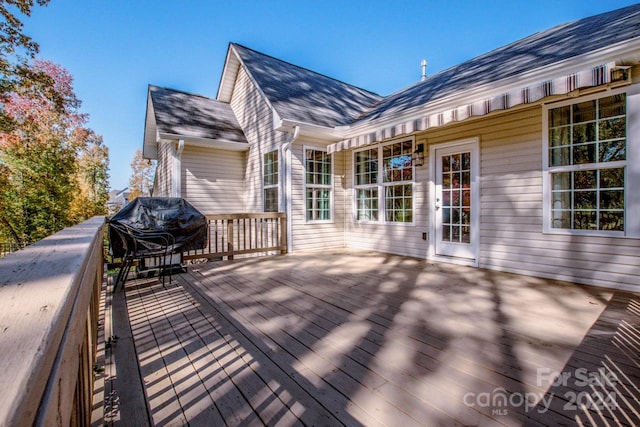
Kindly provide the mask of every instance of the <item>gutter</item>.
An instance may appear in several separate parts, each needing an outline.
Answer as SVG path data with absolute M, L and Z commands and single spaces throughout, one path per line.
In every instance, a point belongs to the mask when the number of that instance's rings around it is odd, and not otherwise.
M 174 169 L 172 175 L 172 186 L 171 197 L 181 197 L 181 155 L 184 149 L 185 143 L 184 139 L 180 139 L 177 145 L 174 156 Z
M 292 180 L 292 158 L 291 147 L 298 137 L 300 133 L 300 126 L 295 126 L 293 134 L 290 140 L 284 143 L 281 148 L 285 164 L 284 167 L 284 177 L 283 188 L 284 200 L 283 200 L 285 211 L 287 218 L 286 225 L 287 223 L 287 252 L 289 253 L 293 252 L 292 241 L 292 190 L 291 186 Z

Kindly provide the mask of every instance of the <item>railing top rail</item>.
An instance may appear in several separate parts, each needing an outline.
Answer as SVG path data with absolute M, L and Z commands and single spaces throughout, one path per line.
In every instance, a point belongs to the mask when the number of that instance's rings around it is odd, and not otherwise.
M 204 214 L 209 219 L 221 220 L 238 219 L 281 219 L 286 217 L 286 214 L 281 212 L 266 212 L 264 213 L 242 213 L 220 214 Z
M 2 395 L 0 402 L 0 425 L 30 425 L 34 420 L 71 315 L 76 310 L 87 310 L 87 307 L 75 307 L 80 291 L 84 292 L 83 281 L 90 263 L 90 259 L 95 250 L 102 250 L 104 217 L 96 217 L 79 225 L 63 230 L 28 247 L 0 259 L 0 356 L 0 388 Z

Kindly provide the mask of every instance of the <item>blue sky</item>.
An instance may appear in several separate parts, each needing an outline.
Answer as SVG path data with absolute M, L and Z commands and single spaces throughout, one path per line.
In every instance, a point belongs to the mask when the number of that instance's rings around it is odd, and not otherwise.
M 626 6 L 638 2 L 620 0 L 594 1 L 590 0 L 400 1 L 352 0 L 298 1 L 192 0 L 52 0 L 48 6 L 34 8 L 31 18 L 24 18 L 25 32 L 41 45 L 40 57 L 51 60 L 67 68 L 75 78 L 75 92 L 83 102 L 81 111 L 90 115 L 90 127 L 103 136 L 110 151 L 110 182 L 112 189 L 122 189 L 128 185 L 131 161 L 137 148 L 142 146 L 148 83 L 212 97 L 216 95 L 229 41 L 235 42 L 275 57 L 386 96 L 420 79 L 420 59 L 428 59 L 428 73 L 432 74 L 511 42 L 562 23 Z

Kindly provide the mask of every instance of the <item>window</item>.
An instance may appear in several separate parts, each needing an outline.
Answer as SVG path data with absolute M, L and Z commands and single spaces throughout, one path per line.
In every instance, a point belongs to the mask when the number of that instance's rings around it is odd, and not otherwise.
M 326 221 L 331 220 L 332 178 L 332 157 L 326 151 L 314 149 L 305 149 L 305 163 L 306 177 L 305 181 L 306 189 L 306 221 Z
M 356 199 L 356 212 L 355 216 L 357 221 L 378 221 L 378 148 L 374 148 L 357 152 L 354 155 L 355 168 L 354 171 L 355 175 Z
M 355 221 L 380 221 L 379 206 L 384 206 L 384 222 L 413 223 L 413 168 L 411 158 L 413 147 L 413 142 L 408 141 L 390 143 L 380 147 L 359 151 L 354 154 L 355 212 Z
M 413 145 L 411 141 L 396 143 L 383 146 L 382 153 L 384 195 L 385 199 L 385 218 L 387 222 L 413 222 L 413 187 L 412 183 L 413 177 L 413 170 L 411 158 Z
M 278 169 L 278 151 L 274 150 L 265 154 L 263 160 L 263 206 L 264 212 L 278 212 L 279 208 L 278 185 L 279 178 Z
M 550 188 L 546 209 L 551 214 L 547 224 L 548 230 L 587 230 L 605 232 L 625 232 L 625 200 L 627 157 L 627 118 L 626 95 L 622 93 L 615 95 L 582 101 L 549 109 L 547 119 L 548 174 L 547 178 Z

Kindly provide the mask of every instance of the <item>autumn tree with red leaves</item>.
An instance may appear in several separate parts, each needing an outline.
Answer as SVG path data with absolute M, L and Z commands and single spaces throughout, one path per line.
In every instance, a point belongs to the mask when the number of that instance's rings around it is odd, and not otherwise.
M 73 90 L 73 78 L 64 68 L 49 61 L 36 60 L 31 64 L 34 72 L 48 75 L 51 82 L 51 89 L 58 94 L 57 100 L 52 100 L 31 84 L 17 86 L 4 97 L 3 109 L 12 124 L 11 129 L 0 135 L 0 162 L 6 174 L 5 179 L 0 181 L 0 233 L 16 242 L 19 246 L 35 241 L 96 214 L 104 214 L 106 209 L 108 154 L 101 137 L 85 127 L 87 116 L 78 111 L 80 103 Z
M 0 0 L 0 132 L 11 128 L 12 124 L 11 119 L 5 112 L 1 104 L 5 101 L 7 96 L 18 87 L 30 86 L 32 91 L 37 91 L 48 99 L 58 108 L 63 108 L 64 101 L 53 88 L 51 77 L 37 69 L 32 67 L 30 61 L 34 59 L 39 50 L 39 45 L 23 32 L 23 24 L 18 15 L 30 16 L 35 3 L 41 6 L 47 5 L 50 0 Z

